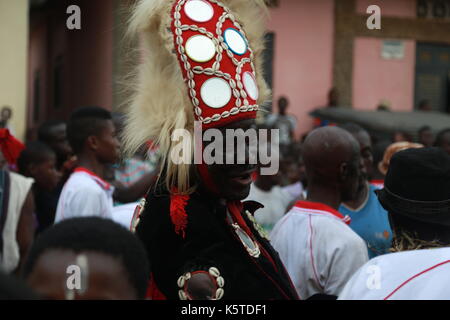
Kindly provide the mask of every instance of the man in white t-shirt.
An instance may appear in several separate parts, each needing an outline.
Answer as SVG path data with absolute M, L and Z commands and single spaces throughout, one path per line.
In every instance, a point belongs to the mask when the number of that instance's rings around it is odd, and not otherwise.
M 103 180 L 104 173 L 106 165 L 115 163 L 118 159 L 119 149 L 120 144 L 117 138 L 115 129 L 110 112 L 98 107 L 85 107 L 76 110 L 72 115 L 68 125 L 67 132 L 70 144 L 78 158 L 78 166 L 64 186 L 58 204 L 55 222 L 56 223 L 69 218 L 87 216 L 96 216 L 112 219 L 113 201 L 112 197 L 114 189 L 110 184 Z
M 351 200 L 360 182 L 363 165 L 361 160 L 357 141 L 348 132 L 336 127 L 323 127 L 313 131 L 307 138 L 304 144 L 303 156 L 308 178 L 308 192 L 306 201 L 299 201 L 275 226 L 270 236 L 272 245 L 278 252 L 292 280 L 301 299 L 316 298 L 327 296 L 338 296 L 347 281 L 368 259 L 367 249 L 363 240 L 348 226 L 350 219 L 341 215 L 337 210 L 342 201 Z

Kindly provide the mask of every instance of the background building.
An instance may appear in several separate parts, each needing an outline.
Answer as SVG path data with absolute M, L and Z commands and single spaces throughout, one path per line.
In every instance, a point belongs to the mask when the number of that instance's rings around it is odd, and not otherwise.
M 290 98 L 292 107 L 290 111 L 298 117 L 301 133 L 310 129 L 312 121 L 308 116 L 308 112 L 317 107 L 327 105 L 327 93 L 333 86 L 338 94 L 340 106 L 374 111 L 382 101 L 389 102 L 392 111 L 408 111 L 418 107 L 419 101 L 428 99 L 435 111 L 450 112 L 450 1 L 432 0 L 421 1 L 409 0 L 279 0 L 278 7 L 272 8 L 269 28 L 274 34 L 274 97 L 285 95 Z M 371 5 L 378 5 L 381 9 L 381 30 L 371 30 L 367 29 L 367 8 Z
M 273 98 L 276 102 L 281 95 L 290 99 L 290 112 L 299 119 L 298 134 L 302 134 L 311 129 L 313 121 L 307 114 L 315 108 L 327 105 L 329 92 L 332 87 L 338 95 L 339 106 L 373 111 L 381 104 L 389 105 L 391 110 L 400 111 L 414 110 L 423 99 L 429 100 L 433 110 L 450 113 L 450 0 L 267 0 L 271 5 L 268 26 L 268 45 L 266 67 L 267 79 L 273 89 Z M 0 82 L 0 105 L 11 104 L 15 112 L 14 119 L 19 136 L 33 137 L 39 124 L 50 118 L 66 118 L 75 107 L 95 104 L 115 111 L 126 104 L 127 95 L 122 82 L 132 69 L 133 62 L 138 60 L 138 41 L 124 40 L 127 14 L 134 0 L 29 0 L 0 0 L 1 42 L 8 44 L 0 55 L 1 73 L 6 75 Z M 81 30 L 69 30 L 65 24 L 70 15 L 66 12 L 69 5 L 78 5 L 81 10 Z M 378 5 L 381 9 L 381 30 L 370 30 L 367 26 L 369 5 Z M 28 40 L 28 56 L 25 49 Z
M 27 75 L 27 60 L 28 52 L 27 48 L 28 38 L 28 0 L 0 0 L 0 41 L 1 45 L 0 54 L 0 108 L 7 106 L 11 107 L 13 111 L 12 121 L 11 125 L 15 134 L 23 139 L 26 128 L 26 121 Z

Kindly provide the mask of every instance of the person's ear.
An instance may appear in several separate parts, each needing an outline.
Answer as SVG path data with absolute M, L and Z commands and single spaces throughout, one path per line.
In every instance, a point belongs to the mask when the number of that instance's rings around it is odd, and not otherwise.
M 93 135 L 88 137 L 86 143 L 87 141 L 87 146 L 90 148 L 88 149 L 97 150 L 99 145 L 98 140 L 96 136 Z
M 339 177 L 340 181 L 344 181 L 348 179 L 349 175 L 349 167 L 347 162 L 343 162 L 340 166 L 339 171 Z

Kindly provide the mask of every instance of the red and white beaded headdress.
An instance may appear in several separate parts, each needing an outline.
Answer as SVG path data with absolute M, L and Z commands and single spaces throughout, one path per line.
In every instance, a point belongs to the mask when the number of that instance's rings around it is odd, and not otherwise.
M 262 54 L 264 43 L 264 21 L 266 9 L 263 0 L 142 0 L 136 6 L 130 25 L 131 34 L 140 34 L 143 50 L 142 64 L 138 67 L 138 81 L 128 114 L 128 120 L 125 138 L 125 146 L 132 152 L 149 139 L 158 143 L 162 153 L 168 156 L 174 146 L 171 140 L 172 132 L 176 129 L 184 129 L 193 132 L 195 121 L 201 121 L 203 129 L 218 128 L 237 121 L 256 118 L 259 107 L 270 95 L 262 76 Z M 188 171 L 188 166 L 171 164 L 166 158 L 166 173 L 169 185 L 176 185 L 178 190 L 186 190 Z

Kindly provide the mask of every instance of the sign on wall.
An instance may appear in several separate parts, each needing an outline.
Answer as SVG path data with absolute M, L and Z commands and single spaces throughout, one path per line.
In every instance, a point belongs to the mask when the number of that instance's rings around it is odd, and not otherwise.
M 390 60 L 400 60 L 404 58 L 405 54 L 405 45 L 403 41 L 397 40 L 383 40 L 382 46 L 382 50 L 381 55 L 383 59 Z

